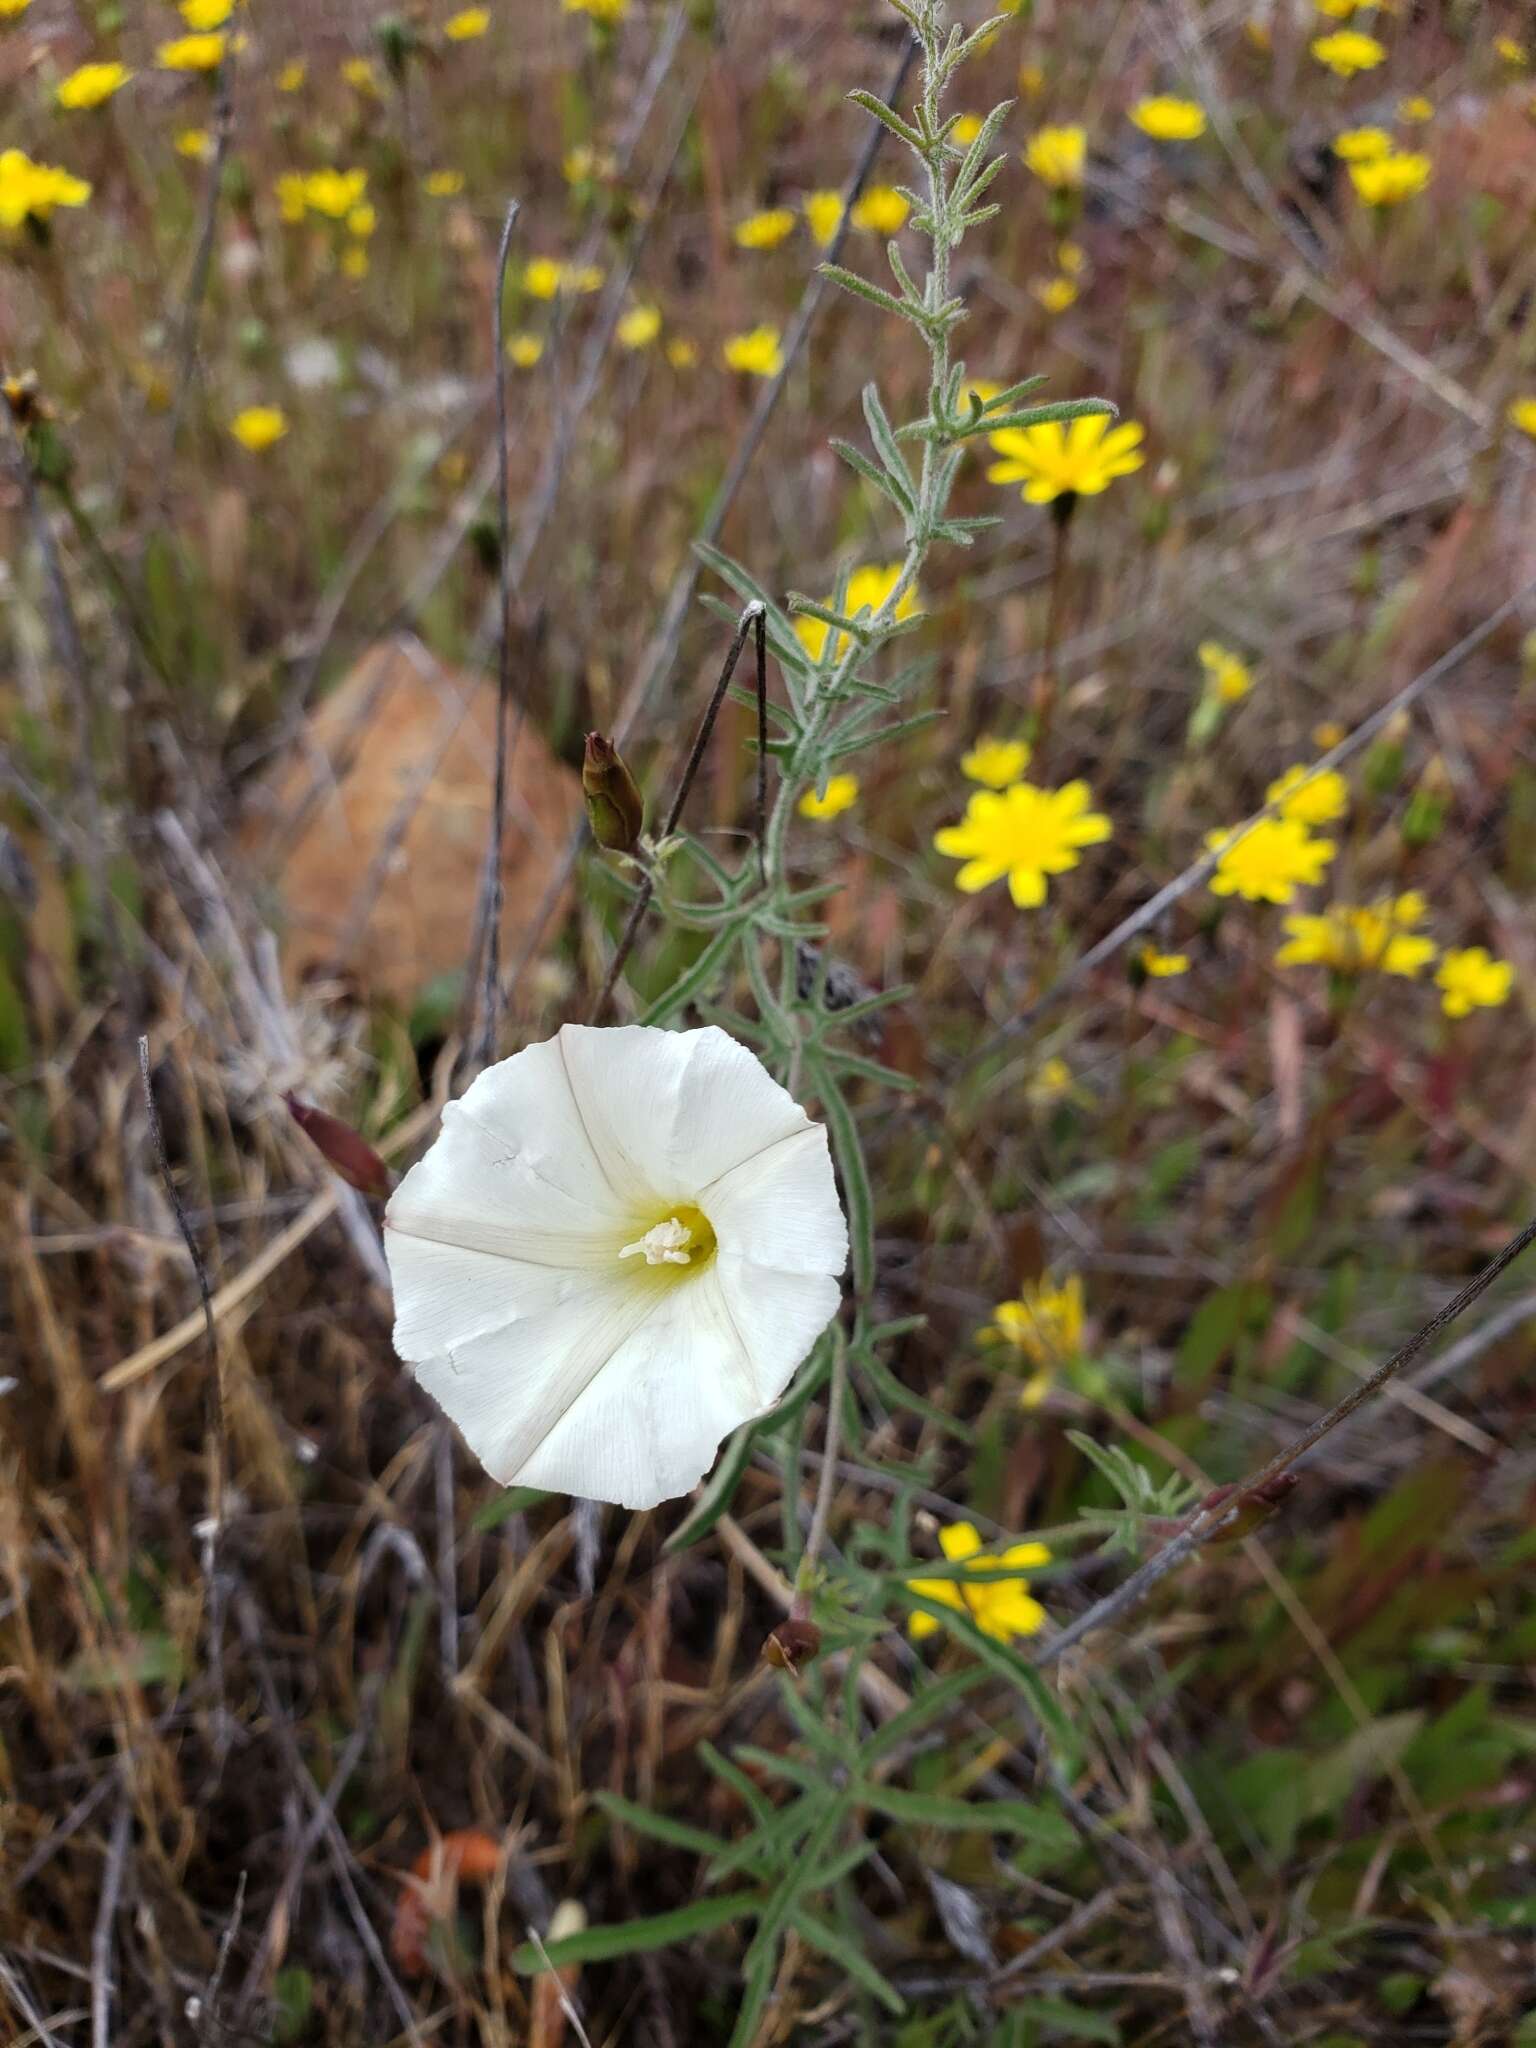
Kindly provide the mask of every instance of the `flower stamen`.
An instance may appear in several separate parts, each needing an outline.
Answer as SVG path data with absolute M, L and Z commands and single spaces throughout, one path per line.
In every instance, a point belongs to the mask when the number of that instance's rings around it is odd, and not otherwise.
M 621 1248 L 618 1257 L 624 1259 L 642 1253 L 647 1264 L 653 1266 L 665 1264 L 688 1265 L 692 1258 L 693 1231 L 675 1215 L 652 1227 L 641 1238 Z

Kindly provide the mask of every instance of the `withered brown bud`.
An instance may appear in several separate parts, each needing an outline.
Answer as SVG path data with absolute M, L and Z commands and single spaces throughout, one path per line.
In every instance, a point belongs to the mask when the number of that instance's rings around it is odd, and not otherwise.
M 1212 1535 L 1209 1541 L 1217 1545 L 1236 1542 L 1252 1533 L 1272 1516 L 1301 1483 L 1295 1473 L 1285 1472 L 1276 1475 L 1259 1486 L 1238 1496 L 1238 1511 L 1234 1519 Z M 1214 1489 L 1200 1502 L 1200 1512 L 1231 1506 L 1238 1489 L 1227 1486 Z
M 388 1198 L 394 1184 L 394 1175 L 376 1150 L 345 1122 L 287 1093 L 283 1098 L 291 1116 L 332 1168 L 343 1179 L 362 1192 L 381 1200 Z
M 636 782 L 612 741 L 595 731 L 586 735 L 581 784 L 592 834 L 601 846 L 619 852 L 633 852 L 639 843 L 644 821 L 644 802 Z
M 771 1666 L 797 1677 L 804 1665 L 815 1658 L 821 1647 L 822 1637 L 820 1629 L 808 1619 L 791 1616 L 780 1623 L 763 1644 L 762 1657 Z
M 28 427 L 38 420 L 52 417 L 52 409 L 42 397 L 36 372 L 30 370 L 19 375 L 8 375 L 0 380 L 0 390 L 17 425 Z

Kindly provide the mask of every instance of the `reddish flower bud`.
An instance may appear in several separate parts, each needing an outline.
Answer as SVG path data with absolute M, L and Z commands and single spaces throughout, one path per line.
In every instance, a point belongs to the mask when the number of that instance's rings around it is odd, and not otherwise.
M 1213 1544 L 1226 1544 L 1238 1541 L 1255 1531 L 1290 1497 L 1300 1483 L 1298 1475 L 1284 1471 L 1243 1494 L 1230 1485 L 1213 1489 L 1200 1504 L 1200 1512 L 1207 1512 L 1232 1505 L 1233 1497 L 1237 1497 L 1236 1517 L 1208 1539 Z
M 636 782 L 612 741 L 596 732 L 587 733 L 581 779 L 590 826 L 599 845 L 618 852 L 633 852 L 639 843 L 644 821 L 644 802 Z
M 296 1123 L 339 1176 L 362 1192 L 381 1200 L 387 1199 L 394 1185 L 394 1176 L 378 1152 L 345 1122 L 287 1093 L 283 1100 Z

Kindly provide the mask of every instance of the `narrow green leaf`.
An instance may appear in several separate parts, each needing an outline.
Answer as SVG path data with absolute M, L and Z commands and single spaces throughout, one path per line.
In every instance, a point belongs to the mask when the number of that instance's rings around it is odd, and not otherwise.
M 595 1804 L 616 1821 L 645 1836 L 705 1856 L 714 1856 L 728 1846 L 721 1838 L 607 1791 L 598 1791 L 593 1795 Z
M 909 1604 L 932 1614 L 954 1638 L 967 1646 L 982 1661 L 1024 1695 L 1032 1712 L 1058 1749 L 1069 1755 L 1076 1755 L 1081 1745 L 1065 1712 L 1048 1683 L 1029 1663 L 1025 1655 L 979 1628 L 968 1613 L 926 1602 L 908 1592 L 903 1596 Z
M 828 1806 L 815 1825 L 800 1858 L 790 1864 L 757 1917 L 757 1927 L 743 1967 L 745 1990 L 729 2040 L 729 2048 L 745 2048 L 754 2041 L 774 1976 L 779 1939 L 802 1893 L 815 1881 L 815 1864 L 843 1818 L 846 1803 L 840 1798 Z
M 724 967 L 741 936 L 741 925 L 733 923 L 724 928 L 705 946 L 689 969 L 644 1011 L 638 1021 L 642 1025 L 660 1024 L 684 1005 Z
M 861 1371 L 874 1387 L 891 1405 L 904 1408 L 923 1417 L 945 1433 L 966 1444 L 976 1441 L 974 1428 L 905 1386 L 871 1347 L 865 1347 L 857 1356 Z
M 819 267 L 819 272 L 852 294 L 861 297 L 886 312 L 910 321 L 914 319 L 913 311 L 892 294 L 839 265 L 824 262 Z
M 870 381 L 862 390 L 862 406 L 873 444 L 881 464 L 910 502 L 913 497 L 912 479 L 900 451 L 894 431 L 881 402 L 876 385 Z
M 472 1519 L 471 1527 L 477 1532 L 484 1533 L 499 1526 L 514 1515 L 538 1505 L 551 1497 L 547 1491 L 538 1488 L 521 1486 L 508 1489 L 476 1512 Z
M 909 488 L 904 487 L 896 478 L 880 468 L 853 445 L 837 437 L 832 437 L 829 444 L 833 451 L 841 460 L 897 506 L 904 516 L 910 517 L 914 509 L 914 502 Z
M 898 1821 L 949 1830 L 971 1830 L 1010 1834 L 1065 1851 L 1076 1846 L 1077 1836 L 1068 1822 L 1053 1810 L 1020 1800 L 974 1801 L 910 1791 L 877 1784 L 861 1783 L 853 1791 L 854 1800 Z
M 895 2016 L 903 2015 L 908 2007 L 896 1989 L 866 1957 L 854 1937 L 830 1926 L 803 1907 L 798 1907 L 790 1914 L 790 1926 L 811 1946 L 841 1966 L 845 1973 Z
M 847 98 L 868 113 L 910 147 L 922 153 L 926 145 L 923 136 L 875 94 L 862 88 L 849 91 Z
M 767 1820 L 776 1810 L 763 1792 L 750 1777 L 706 1739 L 700 1739 L 696 1752 L 705 1765 L 724 1783 L 736 1792 L 749 1812 L 760 1822 Z
M 845 1048 L 824 1048 L 824 1056 L 840 1080 L 852 1078 L 864 1079 L 881 1086 L 907 1093 L 916 1091 L 919 1085 L 913 1078 L 880 1062 L 849 1052 Z
M 810 1792 L 773 1811 L 770 1818 L 748 1835 L 729 1845 L 711 1864 L 706 1880 L 711 1886 L 744 1869 L 760 1867 L 770 1873 L 778 1871 L 793 1857 L 794 1845 L 809 1833 L 825 1806 L 827 1793 Z
M 862 1743 L 860 1752 L 861 1764 L 865 1767 L 924 1733 L 967 1694 L 993 1675 L 984 1667 L 974 1663 L 927 1685 L 918 1691 L 908 1706 L 879 1728 Z
M 737 1489 L 751 1459 L 754 1444 L 764 1425 L 754 1418 L 731 1435 L 697 1501 L 681 1525 L 668 1536 L 663 1546 L 664 1554 L 674 1554 L 700 1541 L 712 1531 L 722 1516 L 730 1510 Z
M 972 438 L 977 435 L 1087 417 L 1101 416 L 1118 417 L 1118 408 L 1105 399 L 1090 398 L 1080 400 L 1060 401 L 1003 414 L 985 414 L 980 421 L 963 421 L 956 430 L 960 438 Z
M 842 1178 L 848 1211 L 853 1279 L 856 1293 L 867 1296 L 875 1277 L 875 1213 L 873 1193 L 854 1118 L 833 1077 L 818 1059 L 808 1062 L 812 1083 L 820 1097 Z
M 530 1942 L 519 1946 L 511 1956 L 512 1967 L 523 1975 L 536 1975 L 551 1967 L 607 1961 L 625 1956 L 647 1953 L 717 1930 L 740 1919 L 756 1916 L 764 1910 L 764 1893 L 754 1890 L 698 1899 L 678 1909 L 617 1924 L 595 1926 L 546 1945 L 543 1958 Z

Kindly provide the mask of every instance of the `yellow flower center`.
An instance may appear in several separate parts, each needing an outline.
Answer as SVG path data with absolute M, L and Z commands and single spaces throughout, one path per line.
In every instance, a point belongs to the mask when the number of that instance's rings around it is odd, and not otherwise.
M 618 1251 L 619 1260 L 642 1257 L 646 1267 L 677 1267 L 698 1270 L 712 1258 L 716 1248 L 715 1233 L 707 1218 L 695 1205 L 683 1204 L 671 1211 Z

